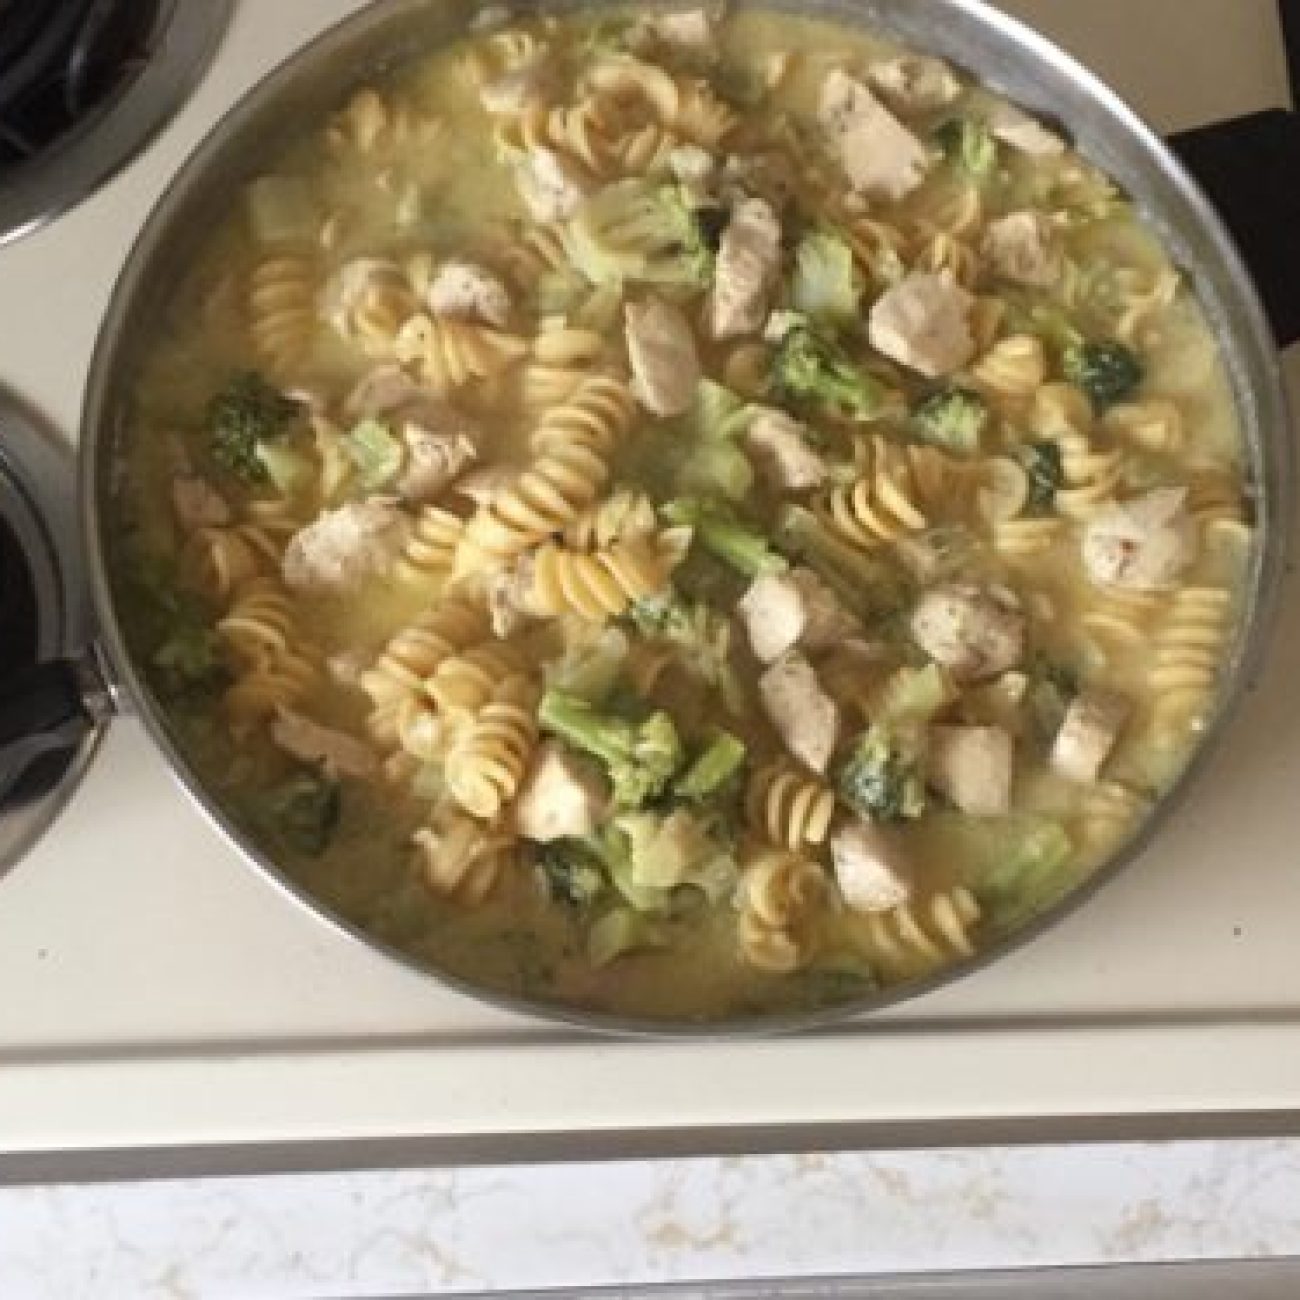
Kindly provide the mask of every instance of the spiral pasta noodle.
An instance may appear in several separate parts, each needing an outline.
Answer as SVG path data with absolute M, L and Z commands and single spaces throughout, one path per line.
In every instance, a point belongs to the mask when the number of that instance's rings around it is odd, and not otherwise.
M 437 711 L 445 716 L 458 712 L 474 714 L 489 703 L 507 680 L 522 673 L 525 665 L 518 651 L 499 642 L 492 641 L 480 644 L 443 660 L 423 685 L 424 692 Z
M 1200 729 L 1205 723 L 1215 695 L 1229 632 L 1232 603 L 1231 592 L 1221 587 L 1189 586 L 1174 593 L 1166 617 L 1156 632 L 1154 660 L 1149 676 L 1154 699 L 1155 722 L 1158 732 L 1166 735 L 1185 728 Z
M 589 621 L 603 622 L 622 614 L 630 605 L 664 589 L 674 568 L 684 557 L 692 535 L 690 529 L 669 529 L 656 536 L 614 542 L 610 545 L 590 552 L 552 544 L 541 546 L 533 564 L 529 605 L 537 614 L 553 617 L 569 613 Z
M 286 375 L 310 352 L 316 328 L 319 275 L 314 259 L 304 254 L 285 253 L 261 259 L 250 271 L 247 289 L 248 332 L 256 351 L 273 374 Z
M 762 970 L 785 974 L 808 964 L 816 952 L 819 938 L 816 921 L 829 893 L 829 881 L 823 868 L 814 861 L 790 852 L 775 850 L 762 853 L 744 867 L 739 888 L 740 909 L 736 933 L 742 958 L 749 964 Z
M 1177 454 L 1183 447 L 1185 438 L 1184 421 L 1178 404 L 1168 399 L 1151 398 L 1140 401 L 1124 403 L 1114 406 L 1102 416 L 1101 426 L 1107 434 L 1119 443 L 1134 446 L 1146 451 L 1164 454 Z
M 257 578 L 270 577 L 278 572 L 282 547 L 266 529 L 253 525 L 245 524 L 230 526 L 208 526 L 197 529 L 185 543 L 181 559 L 183 570 L 191 577 L 198 591 L 219 602 L 225 602 L 240 587 Z
M 397 561 L 396 573 L 402 580 L 434 590 L 440 590 L 451 576 L 457 547 L 464 532 L 465 522 L 461 517 L 441 507 L 424 505 L 416 516 L 402 555 Z
M 421 311 L 407 319 L 396 335 L 393 344 L 393 354 L 402 363 L 415 365 L 425 383 L 439 394 L 448 394 L 474 381 L 494 377 L 525 355 L 528 346 L 523 339 L 501 330 L 468 322 L 435 317 Z
M 860 921 L 860 943 L 866 955 L 892 974 L 910 973 L 939 965 L 957 956 L 970 956 L 974 950 L 973 931 L 982 914 L 976 895 L 964 887 L 958 886 L 885 912 L 865 914 Z
M 502 877 L 514 864 L 513 837 L 500 827 L 489 825 L 462 813 L 450 812 L 436 817 L 432 823 L 418 830 L 413 837 L 417 870 L 430 891 L 453 902 L 476 907 L 486 901 Z
M 829 787 L 782 762 L 760 770 L 750 781 L 746 797 L 746 812 L 749 825 L 773 844 L 793 852 L 825 843 L 836 808 L 835 794 Z
M 516 675 L 503 681 L 450 750 L 447 767 L 447 785 L 452 798 L 471 816 L 491 822 L 516 795 L 526 775 L 537 740 L 537 724 L 534 716 L 535 688 L 526 677 Z
M 971 368 L 971 376 L 980 390 L 996 404 L 1015 407 L 1032 399 L 1044 383 L 1047 371 L 1047 357 L 1042 341 L 1035 336 L 1022 334 L 1007 337 L 994 344 Z
M 337 153 L 354 152 L 371 156 L 417 145 L 425 147 L 433 146 L 445 132 L 445 124 L 437 118 L 423 117 L 408 105 L 379 92 L 371 86 L 357 91 L 334 117 L 326 129 L 325 136 L 328 147 Z

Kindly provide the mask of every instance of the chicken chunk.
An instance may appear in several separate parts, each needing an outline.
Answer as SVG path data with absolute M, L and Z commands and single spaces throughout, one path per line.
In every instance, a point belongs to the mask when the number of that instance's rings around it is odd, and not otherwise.
M 1014 105 L 1001 101 L 991 111 L 988 118 L 989 129 L 996 139 L 1031 157 L 1044 157 L 1060 155 L 1067 147 L 1061 137 Z
M 718 163 L 714 156 L 701 146 L 693 144 L 682 144 L 672 149 L 667 158 L 669 169 L 690 198 L 702 206 L 707 206 L 718 173 Z
M 1131 713 L 1131 705 L 1125 697 L 1114 692 L 1102 690 L 1087 690 L 1078 695 L 1070 704 L 1052 746 L 1050 760 L 1052 767 L 1070 780 L 1082 783 L 1093 783 L 1113 750 Z
M 860 631 L 857 623 L 844 611 L 835 595 L 811 569 L 797 568 L 784 573 L 762 575 L 755 579 L 736 609 L 745 624 L 754 656 L 764 663 L 771 663 L 799 644 L 813 650 L 825 648 Z
M 763 198 L 746 198 L 736 205 L 720 242 L 707 309 L 708 330 L 714 339 L 722 340 L 755 333 L 762 327 L 780 269 L 780 223 L 771 205 Z
M 479 93 L 481 106 L 492 115 L 514 116 L 523 113 L 531 103 L 546 96 L 552 88 L 551 64 L 539 58 L 517 66 L 481 86 Z
M 872 64 L 867 74 L 871 86 L 894 112 L 902 114 L 933 112 L 950 104 L 961 92 L 961 83 L 949 65 L 940 59 L 917 55 L 903 55 Z
M 823 84 L 818 118 L 829 134 L 844 171 L 854 191 L 869 199 L 897 202 L 915 190 L 924 180 L 931 159 L 923 143 L 895 118 L 866 85 L 838 69 L 829 72 Z
M 680 309 L 659 299 L 652 298 L 640 303 L 628 303 L 625 308 L 625 334 L 633 376 L 632 391 L 643 407 L 660 417 L 683 414 L 692 404 L 701 373 L 694 337 L 689 324 Z
M 323 594 L 340 593 L 360 587 L 366 580 L 388 571 L 409 538 L 409 521 L 391 502 L 375 500 L 359 503 L 351 503 L 325 513 L 290 539 L 283 558 L 283 574 L 286 584 L 295 591 Z
M 848 823 L 831 837 L 830 846 L 835 876 L 845 903 L 851 910 L 863 913 L 887 912 L 905 904 L 913 893 L 909 865 L 900 845 L 887 829 L 859 818 Z
M 515 805 L 516 826 L 523 837 L 536 842 L 546 843 L 565 838 L 582 838 L 591 834 L 606 811 L 608 800 L 599 774 L 584 760 L 554 741 L 546 741 L 540 747 L 534 764 Z
M 377 757 L 367 744 L 346 733 L 320 724 L 290 709 L 281 706 L 271 727 L 271 738 L 281 749 L 306 763 L 320 765 L 330 777 L 350 777 L 363 779 L 372 775 L 378 767 Z
M 932 659 L 961 679 L 973 681 L 997 676 L 1018 664 L 1023 654 L 1025 637 L 1025 618 L 1013 596 L 1007 591 L 959 581 L 934 588 L 922 596 L 913 613 L 910 626 L 914 640 Z
M 572 216 L 588 193 L 588 181 L 578 165 L 548 147 L 538 146 L 530 150 L 516 173 L 516 185 L 533 219 L 543 222 L 563 220 Z
M 511 310 L 511 299 L 506 286 L 495 273 L 474 262 L 456 260 L 444 263 L 435 274 L 426 291 L 426 302 L 430 310 L 437 316 L 486 324 L 500 328 L 506 326 Z
M 712 47 L 715 34 L 715 22 L 712 14 L 702 6 L 675 12 L 662 13 L 645 18 L 641 25 L 643 32 L 650 38 L 650 42 L 692 54 L 708 53 Z
M 1062 258 L 1051 221 L 1044 215 L 1030 210 L 1010 214 L 991 222 L 986 230 L 982 250 L 994 274 L 1004 279 L 1035 287 L 1047 287 L 1056 283 L 1061 274 Z
M 231 523 L 232 513 L 227 502 L 205 479 L 195 473 L 183 473 L 175 476 L 172 482 L 172 502 L 174 514 L 181 529 L 187 533 L 206 527 L 220 527 Z
M 760 695 L 767 714 L 790 754 L 816 773 L 825 774 L 838 739 L 840 719 L 837 705 L 823 689 L 812 667 L 803 655 L 791 650 L 766 670 L 759 680 Z
M 1014 762 L 1014 744 L 1011 734 L 1002 727 L 945 725 L 928 728 L 927 771 L 929 783 L 951 800 L 960 811 L 971 816 L 997 816 L 1009 812 Z
M 1107 508 L 1089 521 L 1082 540 L 1082 558 L 1089 577 L 1096 585 L 1136 591 L 1155 591 L 1171 587 L 1195 559 L 1198 544 L 1195 523 L 1186 508 L 1186 489 L 1161 488 Z
M 759 412 L 750 423 L 746 432 L 746 447 L 772 489 L 778 492 L 795 492 L 818 488 L 825 482 L 828 472 L 824 458 L 809 444 L 807 427 L 781 410 L 764 410 Z
M 499 571 L 487 581 L 486 598 L 493 634 L 500 639 L 509 639 L 538 616 L 534 608 L 535 578 L 535 561 L 532 553 L 525 553 L 513 566 Z
M 475 442 L 464 432 L 430 429 L 416 421 L 407 421 L 403 427 L 402 437 L 406 447 L 406 462 L 396 485 L 398 491 L 405 500 L 417 503 L 431 502 L 441 495 L 477 458 L 478 452 Z
M 869 336 L 872 346 L 887 357 L 929 378 L 950 374 L 965 365 L 975 353 L 976 345 L 969 319 L 975 298 L 948 275 L 914 271 L 879 297 L 872 308 L 869 319 Z

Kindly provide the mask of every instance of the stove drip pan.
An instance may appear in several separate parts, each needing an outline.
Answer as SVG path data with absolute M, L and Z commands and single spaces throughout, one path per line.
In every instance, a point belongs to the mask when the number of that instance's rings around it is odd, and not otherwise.
M 189 96 L 216 48 L 229 16 L 230 0 L 59 0 L 58 4 L 0 2 L 0 245 L 31 232 L 88 196 L 141 150 Z
M 68 449 L 4 394 L 0 392 L 0 695 L 42 664 L 63 659 L 74 664 L 90 656 L 91 622 L 86 602 L 76 510 L 74 464 Z M 74 730 L 66 744 L 55 743 L 19 772 L 0 765 L 0 875 L 23 855 L 55 818 L 76 786 L 96 748 L 103 725 Z

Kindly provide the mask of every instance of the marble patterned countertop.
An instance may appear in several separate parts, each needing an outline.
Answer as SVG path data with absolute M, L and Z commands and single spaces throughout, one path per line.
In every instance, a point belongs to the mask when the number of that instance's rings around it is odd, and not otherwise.
M 570 1296 L 579 1287 L 783 1278 L 833 1278 L 1181 1260 L 1249 1260 L 1300 1254 L 1300 1139 L 933 1150 L 299 1175 L 73 1186 L 15 1187 L 0 1191 L 0 1295 L 10 1300 L 150 1299 L 463 1295 L 528 1287 Z M 1250 1296 L 1296 1296 L 1300 1281 L 1273 1278 Z M 942 1293 L 953 1300 L 965 1293 L 950 1280 Z M 1024 1294 L 1047 1300 L 1037 1285 Z M 774 1295 L 771 1282 L 752 1293 Z

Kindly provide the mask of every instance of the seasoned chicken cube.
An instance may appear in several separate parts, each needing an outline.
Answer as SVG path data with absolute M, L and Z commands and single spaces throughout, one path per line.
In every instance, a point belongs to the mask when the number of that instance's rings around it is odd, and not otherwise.
M 949 105 L 961 92 L 961 83 L 947 63 L 937 58 L 907 54 L 872 64 L 867 74 L 872 87 L 895 113 L 905 114 L 931 112 Z
M 1092 783 L 1096 781 L 1104 764 L 1112 752 L 1131 713 L 1131 705 L 1125 697 L 1117 693 L 1104 690 L 1085 690 L 1070 703 L 1052 746 L 1050 761 L 1053 768 L 1068 779 L 1082 783 Z
M 989 129 L 996 139 L 1031 157 L 1043 157 L 1059 155 L 1065 151 L 1066 146 L 1061 137 L 1014 105 L 1000 101 L 991 111 L 988 120 Z
M 766 713 L 790 754 L 816 773 L 825 774 L 837 742 L 839 731 L 839 711 L 834 701 L 822 688 L 812 667 L 803 655 L 791 650 L 766 670 L 759 680 L 760 694 Z
M 1042 213 L 1025 211 L 1010 214 L 991 222 L 986 229 L 982 249 L 985 258 L 996 276 L 1030 286 L 1045 287 L 1053 285 L 1059 279 L 1062 267 L 1061 253 L 1051 221 Z
M 825 482 L 828 472 L 823 456 L 809 443 L 807 427 L 784 412 L 773 409 L 763 409 L 752 419 L 746 432 L 746 447 L 764 478 L 776 492 L 796 492 L 818 488 Z
M 632 389 L 635 397 L 648 411 L 660 416 L 681 415 L 691 406 L 701 374 L 694 338 L 689 324 L 680 309 L 659 299 L 652 298 L 640 303 L 628 303 L 625 307 L 625 335 L 633 377 Z
M 644 20 L 646 30 L 658 41 L 665 45 L 692 52 L 706 52 L 712 47 L 715 31 L 714 22 L 709 12 L 702 7 L 654 15 Z
M 975 298 L 948 275 L 914 271 L 879 297 L 872 308 L 869 319 L 869 342 L 882 354 L 927 377 L 945 376 L 961 368 L 973 357 L 976 346 L 969 319 Z
M 780 271 L 780 223 L 770 204 L 762 198 L 747 198 L 737 204 L 721 237 L 707 309 L 708 330 L 714 339 L 722 340 L 755 333 L 762 327 L 767 314 L 770 298 Z
M 510 295 L 504 283 L 495 273 L 476 263 L 457 260 L 444 263 L 436 272 L 426 291 L 426 302 L 430 310 L 437 316 L 483 323 L 501 328 L 507 324 L 511 309 Z
M 202 477 L 193 473 L 183 473 L 175 476 L 172 482 L 172 502 L 174 514 L 182 531 L 188 533 L 204 527 L 219 527 L 231 523 L 232 513 L 225 499 Z
M 828 74 L 823 84 L 818 118 L 829 133 L 846 175 L 855 191 L 867 198 L 897 203 L 923 182 L 931 160 L 925 146 L 879 102 L 868 87 L 837 68 Z
M 1097 585 L 1137 591 L 1155 591 L 1171 587 L 1195 559 L 1198 544 L 1195 523 L 1186 508 L 1186 489 L 1164 487 L 1107 508 L 1089 521 L 1082 540 L 1082 558 L 1089 578 Z
M 910 626 L 914 640 L 932 659 L 961 679 L 976 680 L 995 677 L 1015 666 L 1022 657 L 1025 638 L 1025 618 L 1011 593 L 966 582 L 958 582 L 936 587 L 923 595 L 913 613 Z
M 997 816 L 1009 812 L 1014 762 L 1014 742 L 1009 732 L 1002 727 L 943 725 L 928 728 L 927 773 L 929 782 L 962 812 L 972 816 Z
M 282 566 L 285 583 L 295 591 L 325 594 L 356 590 L 368 579 L 388 572 L 409 537 L 409 520 L 390 502 L 374 500 L 347 504 L 324 514 L 292 536 L 286 548 Z
M 515 807 L 516 828 L 524 838 L 543 843 L 565 838 L 582 838 L 591 834 L 605 813 L 608 801 L 600 776 L 590 764 L 555 741 L 545 741 L 540 747 L 532 769 L 520 792 Z
M 271 738 L 281 749 L 304 762 L 321 766 L 330 777 L 351 777 L 363 779 L 372 775 L 378 767 L 377 757 L 367 744 L 349 734 L 320 724 L 290 709 L 281 707 L 271 726 Z
M 407 454 L 405 466 L 395 487 L 405 500 L 420 503 L 431 502 L 443 493 L 477 457 L 478 451 L 474 441 L 464 432 L 432 430 L 415 421 L 407 421 L 402 431 Z
M 846 905 L 853 911 L 864 913 L 886 912 L 906 904 L 912 893 L 911 873 L 907 859 L 897 839 L 885 828 L 858 818 L 845 825 L 831 837 L 830 846 L 835 877 Z
M 764 663 L 771 663 L 799 643 L 813 650 L 825 648 L 860 631 L 856 621 L 844 611 L 836 597 L 815 572 L 806 568 L 796 568 L 784 573 L 762 575 L 755 579 L 737 606 L 737 611 L 744 621 L 754 656 Z
M 541 222 L 564 220 L 572 216 L 588 193 L 587 178 L 576 164 L 548 147 L 536 146 L 529 151 L 516 173 L 516 185 L 532 217 Z

